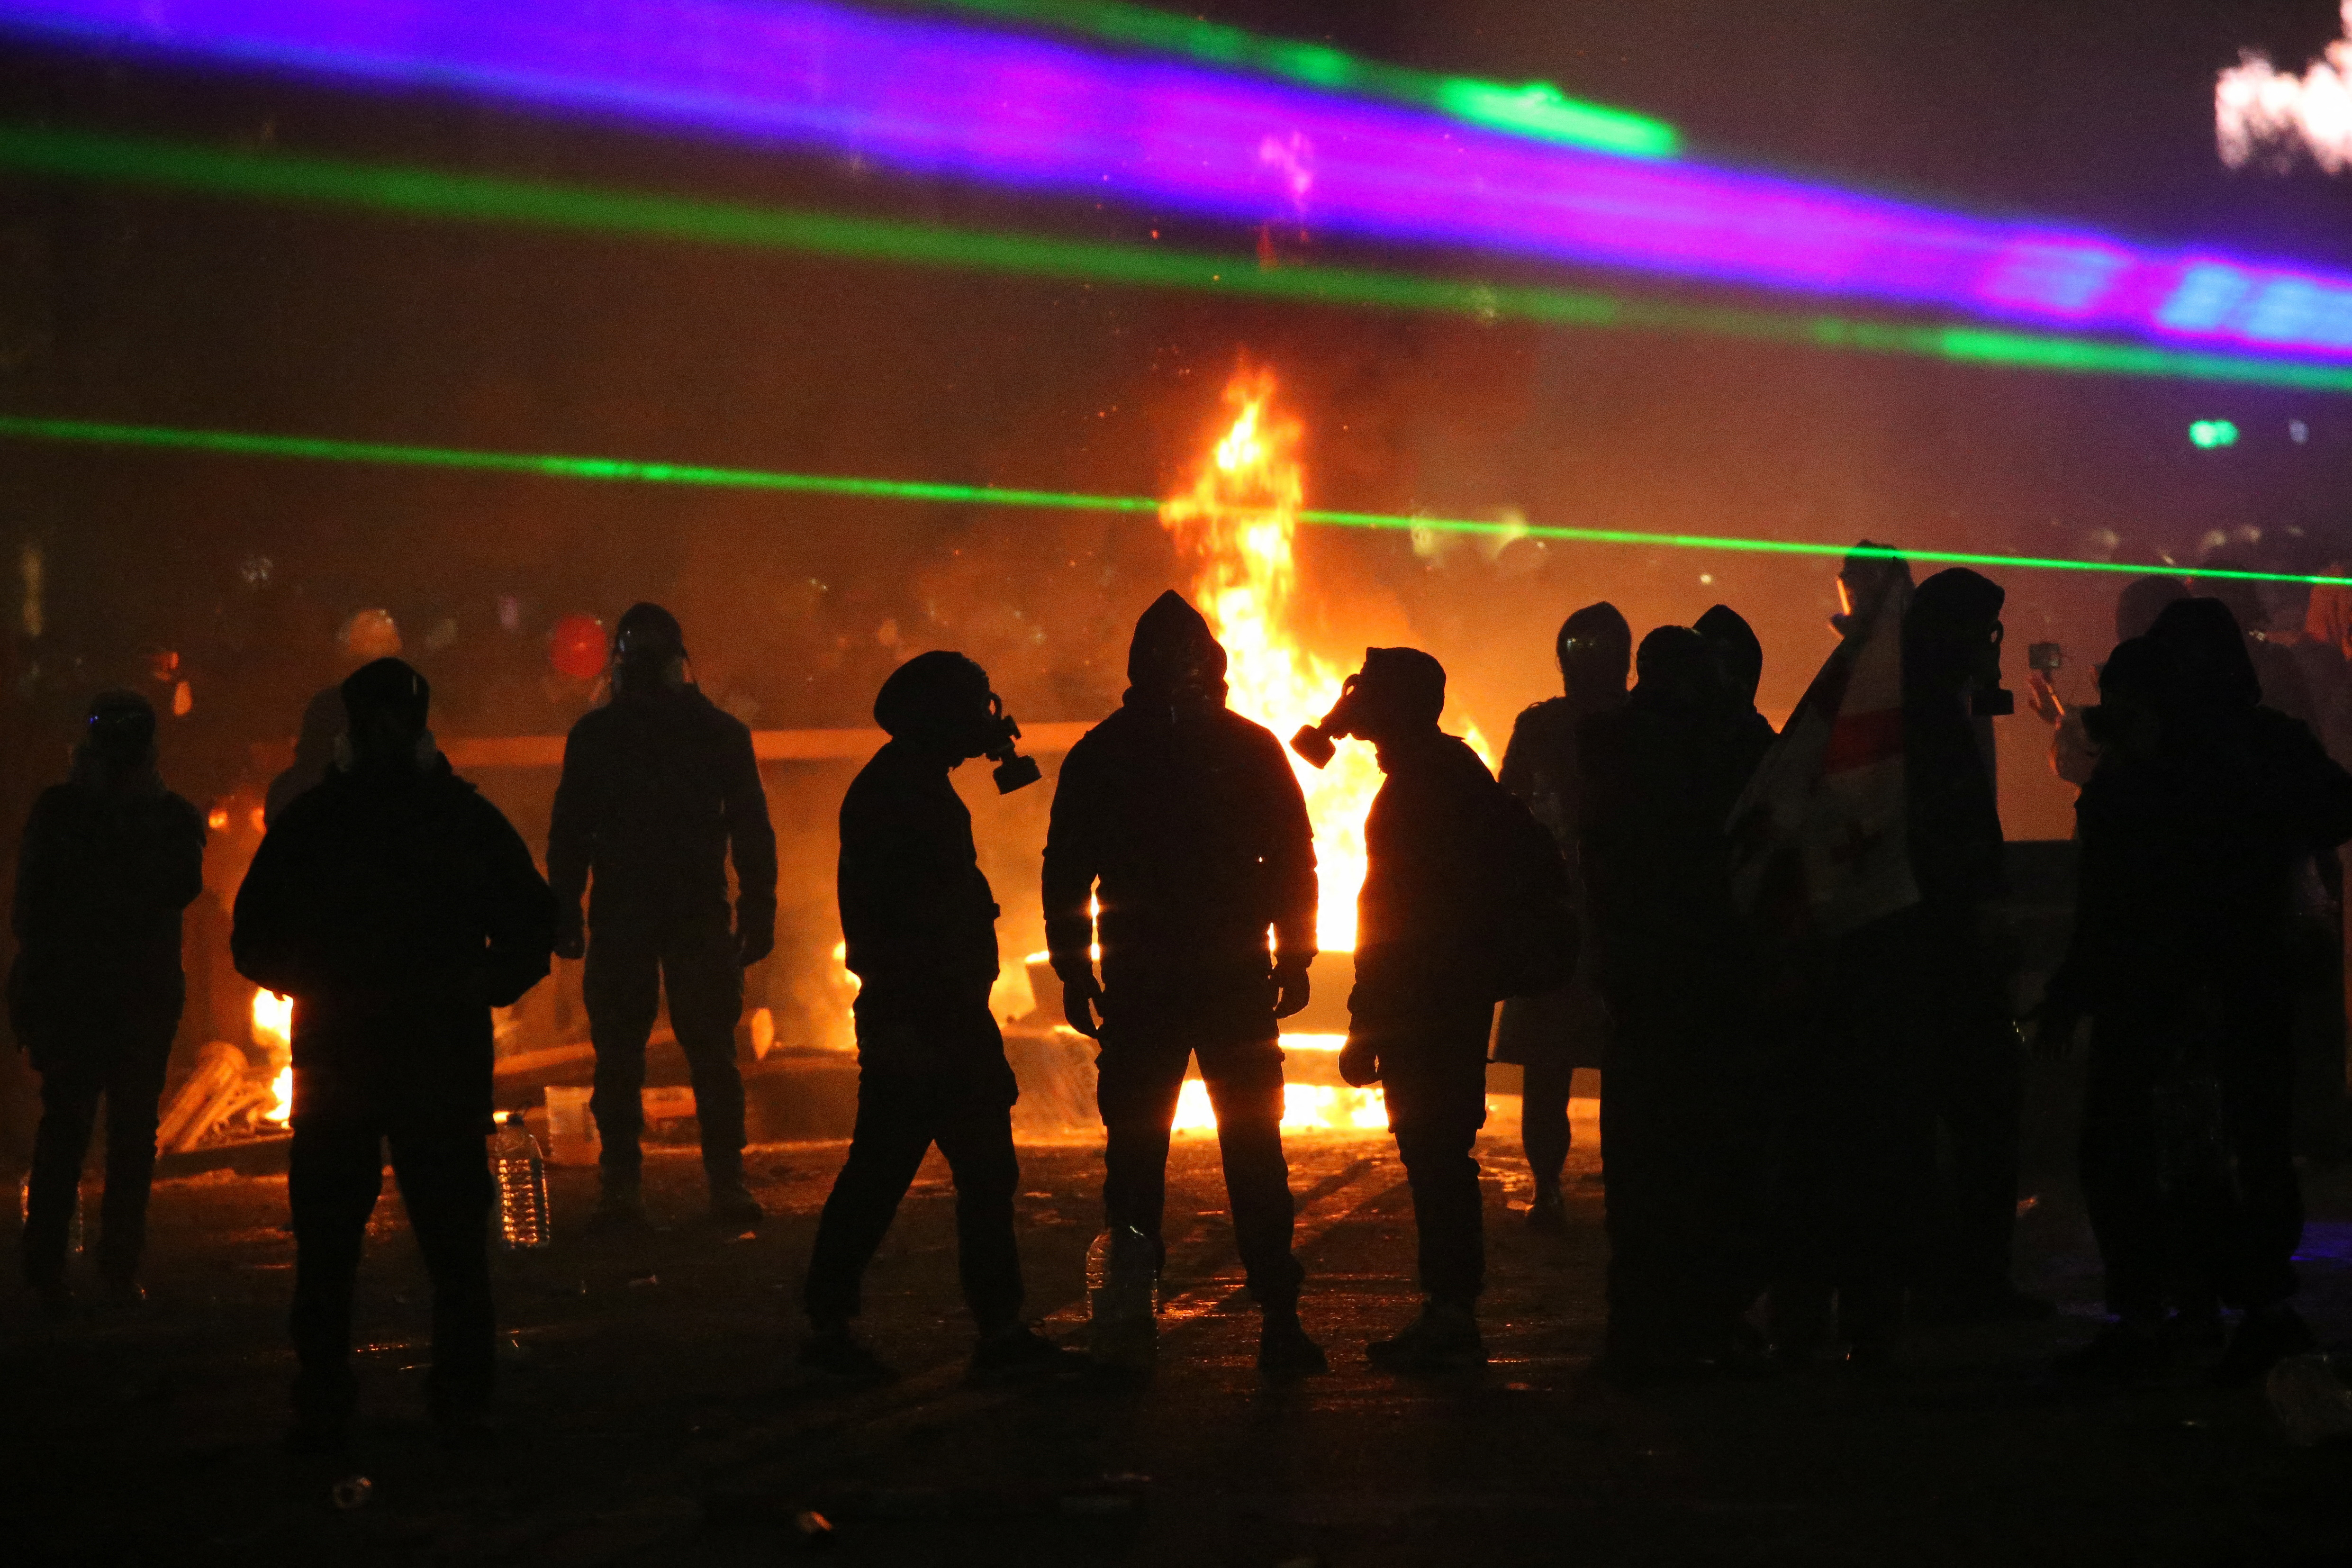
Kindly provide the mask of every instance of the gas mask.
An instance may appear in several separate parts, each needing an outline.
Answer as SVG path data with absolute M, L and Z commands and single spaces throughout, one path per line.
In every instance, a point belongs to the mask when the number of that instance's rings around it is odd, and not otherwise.
M 1357 696 L 1361 674 L 1351 674 L 1345 679 L 1339 699 L 1319 722 L 1300 727 L 1289 742 L 1293 751 L 1318 770 L 1326 768 L 1336 755 L 1336 740 L 1358 735 L 1363 707 Z
M 1022 734 L 1016 721 L 1005 710 L 1001 697 L 992 691 L 989 695 L 990 715 L 979 731 L 983 743 L 979 754 L 997 764 L 992 777 L 1000 795 L 1009 795 L 1042 780 L 1042 771 L 1034 758 L 1020 754 L 1015 746 Z

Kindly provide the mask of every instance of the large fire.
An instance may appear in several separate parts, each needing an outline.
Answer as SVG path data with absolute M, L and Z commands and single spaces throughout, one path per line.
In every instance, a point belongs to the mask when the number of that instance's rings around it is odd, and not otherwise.
M 290 1053 L 293 1001 L 290 997 L 258 988 L 252 998 L 249 1024 L 255 1043 L 263 1047 L 278 1068 L 272 1081 L 273 1102 L 261 1114 L 263 1120 L 282 1126 L 290 1120 L 293 1098 L 293 1074 Z

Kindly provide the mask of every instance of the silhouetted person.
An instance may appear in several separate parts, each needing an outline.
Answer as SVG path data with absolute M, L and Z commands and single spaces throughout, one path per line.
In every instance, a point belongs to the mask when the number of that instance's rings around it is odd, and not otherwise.
M 367 1222 L 379 1196 L 385 1147 L 434 1289 L 431 1400 L 434 1417 L 452 1437 L 478 1431 L 493 1386 L 495 1327 L 486 1246 L 493 1188 L 485 1147 L 492 1110 L 492 1007 L 510 1005 L 548 973 L 556 911 L 526 846 L 496 808 L 451 772 L 426 727 L 430 688 L 398 658 L 365 665 L 344 682 L 348 761 L 289 805 L 265 838 L 236 898 L 232 949 L 239 973 L 294 1000 L 292 1052 L 295 1079 L 289 1187 L 298 1258 L 291 1326 L 298 1362 L 292 1448 L 330 1453 L 343 1447 L 358 1389 L 348 1361 L 354 1286 Z
M 1484 1283 L 1483 1215 L 1474 1144 L 1486 1116 L 1486 1058 L 1496 1004 L 1505 990 L 1503 942 L 1510 914 L 1502 857 L 1527 847 L 1508 836 L 1513 816 L 1527 816 L 1464 742 L 1441 731 L 1445 674 L 1436 659 L 1415 648 L 1372 648 L 1322 728 L 1372 742 L 1385 779 L 1365 818 L 1367 872 L 1360 900 L 1355 987 L 1349 1000 L 1350 1027 L 1339 1066 L 1348 1083 L 1382 1083 L 1388 1115 L 1412 1194 L 1424 1308 L 1412 1323 L 1367 1348 L 1373 1363 L 1395 1371 L 1429 1372 L 1475 1366 L 1486 1358 L 1475 1311 Z M 1529 825 L 1536 852 L 1556 855 L 1547 837 Z
M 129 691 L 108 691 L 92 700 L 67 783 L 47 787 L 31 808 L 20 851 L 12 919 L 20 951 L 9 978 L 8 1001 L 15 1035 L 42 1079 L 42 1111 L 33 1154 L 22 1243 L 25 1278 L 51 1311 L 68 1307 L 68 1248 L 82 1165 L 100 1100 L 105 1100 L 108 1143 L 99 1260 L 106 1294 L 118 1302 L 136 1302 L 158 1117 L 169 1052 L 183 1006 L 182 910 L 201 892 L 205 824 L 194 806 L 164 787 L 157 771 L 155 715 L 145 700 Z
M 1064 1352 L 1021 1322 L 1023 1287 L 1013 1211 L 1019 1176 L 1009 1113 L 1018 1092 L 988 1000 L 998 972 L 994 898 L 977 863 L 969 815 L 948 776 L 961 763 L 998 748 L 1006 728 L 984 669 L 958 653 L 931 651 L 908 660 L 883 683 L 873 715 L 890 738 L 853 782 L 841 807 L 838 892 L 848 967 L 862 982 L 855 1005 L 860 1068 L 857 1119 L 849 1152 L 821 1216 L 808 1272 L 804 1301 L 813 1331 L 800 1359 L 811 1370 L 859 1381 L 887 1380 L 890 1371 L 849 1333 L 860 1306 L 860 1280 L 928 1151 L 936 1142 L 955 1177 L 960 1271 L 966 1301 L 980 1332 L 973 1370 L 988 1373 L 1057 1365 Z
M 734 1035 L 742 1009 L 744 969 L 773 950 L 777 870 L 774 837 L 748 728 L 710 702 L 688 679 L 679 623 L 660 605 L 637 604 L 616 625 L 610 703 L 582 717 L 570 731 L 550 830 L 548 866 L 559 913 L 558 955 L 586 958 L 583 989 L 597 1066 L 591 1108 L 601 1137 L 601 1200 L 592 1224 L 601 1228 L 642 1226 L 642 1099 L 646 1047 L 665 988 L 671 1024 L 690 1073 L 712 1216 L 728 1225 L 757 1225 L 764 1215 L 743 1182 L 745 1100 Z M 729 921 L 727 868 L 731 850 L 737 887 L 733 925 Z M 591 900 L 584 926 L 580 905 L 583 889 Z
M 1615 606 L 1603 602 L 1577 610 L 1563 623 L 1555 644 L 1564 695 L 1537 703 L 1520 713 L 1498 773 L 1501 784 L 1527 805 L 1559 846 L 1576 907 L 1582 913 L 1586 896 L 1580 861 L 1581 780 L 1577 742 L 1578 724 L 1587 717 L 1622 706 L 1632 659 L 1631 630 Z M 1535 1192 L 1528 1217 L 1531 1227 L 1557 1233 L 1567 1228 L 1559 1180 L 1570 1145 L 1569 1105 L 1575 1069 L 1600 1068 L 1611 1026 L 1606 1004 L 1588 968 L 1558 993 L 1506 1001 L 1496 1030 L 1495 1059 L 1523 1068 L 1522 1138 Z
M 1714 670 L 1714 711 L 1723 744 L 1730 748 L 1725 764 L 1743 787 L 1777 736 L 1773 727 L 1756 706 L 1764 659 L 1760 641 L 1747 620 L 1726 605 L 1713 605 L 1692 626 L 1706 646 Z
M 264 826 L 273 825 L 291 800 L 322 782 L 335 764 L 338 745 L 345 734 L 345 716 L 341 686 L 330 686 L 316 694 L 306 706 L 295 742 L 294 756 L 289 766 L 272 778 L 265 795 Z
M 2089 783 L 2100 757 L 2099 742 L 2089 734 L 2080 711 L 2068 710 L 2046 676 L 2037 669 L 2029 673 L 2028 702 L 2032 710 L 2053 729 L 2049 753 L 2052 769 L 2063 781 L 2081 788 Z M 2146 635 L 2166 605 L 2189 596 L 2188 587 L 2177 577 L 2152 575 L 2132 579 L 2118 594 L 2114 615 L 2115 637 L 2116 646 Z
M 2235 1180 L 2223 1259 L 2224 1299 L 2245 1313 L 2221 1365 L 2225 1376 L 2255 1377 L 2280 1357 L 2309 1348 L 2311 1335 L 2289 1303 L 2297 1285 L 2292 1260 L 2302 1232 L 2302 1197 L 2294 1159 L 2294 1020 L 2300 969 L 2296 921 L 2311 857 L 2352 838 L 2352 775 L 2329 759 L 2307 726 L 2266 705 L 2245 639 L 2224 604 L 2194 598 L 2168 607 L 2148 635 L 2173 664 L 2164 733 L 2190 797 L 2189 842 L 2197 847 L 2203 918 L 2198 929 L 2217 981 L 2221 1046 L 2217 1065 L 2222 1129 Z
M 1666 626 L 1649 633 L 1640 647 L 1637 684 L 1622 710 L 1589 718 L 1580 729 L 1585 805 L 1582 833 L 1595 965 L 1616 1026 L 1604 1068 L 1602 1141 L 1610 1241 L 1607 1362 L 1612 1376 L 1629 1383 L 1721 1366 L 1734 1352 L 1738 1317 L 1762 1287 L 1759 1199 L 1763 1164 L 1755 985 L 1730 889 L 1727 820 L 1763 748 L 1750 725 L 1732 726 L 1734 702 L 1752 714 L 1752 701 L 1709 641 L 1692 628 Z
M 1161 1228 L 1170 1134 L 1188 1059 L 1196 1056 L 1214 1110 L 1235 1237 L 1249 1287 L 1263 1312 L 1260 1367 L 1275 1376 L 1324 1371 L 1326 1358 L 1299 1326 L 1297 1306 L 1303 1271 L 1291 1252 L 1294 1210 L 1279 1131 L 1284 1098 L 1278 1021 L 1307 1005 L 1307 967 L 1317 952 L 1315 854 L 1303 795 L 1280 742 L 1224 707 L 1226 655 L 1198 612 L 1171 590 L 1139 617 L 1129 656 L 1129 686 L 1119 710 L 1087 733 L 1066 757 L 1057 782 L 1042 879 L 1047 939 L 1070 1026 L 1099 1039 L 1097 1100 L 1106 1128 L 1104 1205 L 1109 1228 L 1133 1227 L 1164 1253 Z M 1098 984 L 1088 946 L 1098 940 L 1102 957 Z

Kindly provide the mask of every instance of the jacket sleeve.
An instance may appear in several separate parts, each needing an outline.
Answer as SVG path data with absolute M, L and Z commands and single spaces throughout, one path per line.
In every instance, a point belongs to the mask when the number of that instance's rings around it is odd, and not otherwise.
M 1536 747 L 1529 731 L 1529 718 L 1534 709 L 1522 711 L 1517 720 L 1503 759 L 1498 779 L 1503 787 L 1523 803 L 1534 804 L 1538 790 L 1537 766 L 1534 754 Z
M 203 817 L 193 805 L 177 795 L 167 797 L 170 810 L 155 870 L 158 878 L 152 890 L 157 903 L 166 909 L 184 910 L 203 892 L 203 856 L 208 835 Z
M 776 920 L 778 868 L 776 841 L 750 731 L 740 725 L 730 725 L 727 736 L 722 807 L 738 887 L 737 922 L 739 931 L 772 933 Z
M 60 878 L 65 873 L 63 847 L 58 841 L 51 796 L 46 793 L 37 799 L 27 818 L 21 840 L 12 908 L 12 931 L 21 947 L 39 942 L 55 923 Z
M 1265 866 L 1272 899 L 1275 963 L 1304 964 L 1318 955 L 1318 879 L 1312 826 L 1298 782 L 1277 742 L 1265 761 L 1267 774 L 1264 788 L 1268 833 L 1265 847 Z
M 1042 892 L 1046 938 L 1055 973 L 1066 981 L 1091 973 L 1095 922 L 1089 907 L 1102 866 L 1103 821 L 1095 747 L 1084 737 L 1066 757 L 1057 777 L 1043 862 Z
M 535 866 L 527 846 L 500 812 L 482 800 L 479 850 L 484 869 L 482 924 L 486 935 L 487 999 L 492 1006 L 510 1006 L 550 972 L 556 922 L 557 900 Z
M 310 990 L 311 970 L 303 949 L 305 933 L 312 928 L 302 905 L 299 830 L 289 833 L 289 826 L 300 823 L 302 814 L 290 808 L 286 816 L 265 836 L 234 900 L 231 954 L 236 973 L 265 989 L 287 995 L 299 995 Z
M 839 913 L 844 934 L 845 966 L 859 977 L 868 1007 L 876 997 L 900 997 L 921 984 L 927 964 L 907 925 L 918 894 L 912 852 L 916 829 L 903 811 L 875 797 L 881 788 L 862 776 L 845 800 L 840 816 L 840 844 L 836 884 Z
M 577 724 L 567 736 L 561 775 L 552 807 L 547 850 L 547 880 L 558 908 L 576 912 L 586 889 L 596 847 L 596 827 L 603 816 L 602 789 L 604 773 L 592 739 Z

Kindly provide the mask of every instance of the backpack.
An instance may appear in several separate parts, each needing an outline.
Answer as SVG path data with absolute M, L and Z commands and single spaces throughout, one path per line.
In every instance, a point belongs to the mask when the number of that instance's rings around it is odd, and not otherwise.
M 1490 837 L 1488 879 L 1492 911 L 1496 999 L 1541 994 L 1562 989 L 1574 976 L 1580 942 L 1580 926 L 1566 867 L 1555 840 L 1521 801 L 1496 786 L 1494 832 Z

